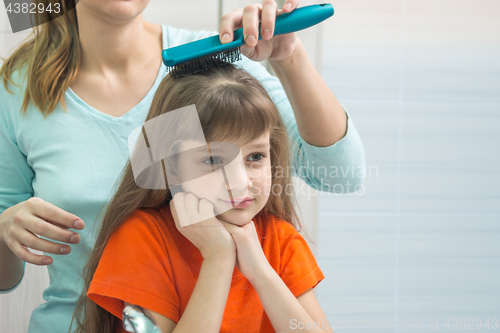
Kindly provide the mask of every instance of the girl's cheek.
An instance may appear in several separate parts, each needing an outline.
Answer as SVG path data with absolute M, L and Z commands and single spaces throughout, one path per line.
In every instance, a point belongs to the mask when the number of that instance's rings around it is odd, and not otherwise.
M 271 191 L 272 183 L 272 179 L 268 178 L 263 178 L 265 179 L 260 179 L 258 183 L 257 182 L 258 191 L 258 195 L 262 198 L 267 200 L 269 198 Z
M 264 191 L 266 198 L 269 198 L 271 191 L 272 184 L 271 181 L 265 186 Z
M 199 198 L 204 198 L 212 202 L 217 198 L 218 193 L 214 189 L 224 189 L 224 183 L 221 177 L 215 177 L 208 175 L 202 177 L 182 183 L 183 190 L 187 193 L 191 193 L 195 194 Z
M 266 167 L 263 173 L 262 180 L 265 187 L 270 189 L 270 188 L 272 184 L 272 173 L 270 165 L 269 167 Z

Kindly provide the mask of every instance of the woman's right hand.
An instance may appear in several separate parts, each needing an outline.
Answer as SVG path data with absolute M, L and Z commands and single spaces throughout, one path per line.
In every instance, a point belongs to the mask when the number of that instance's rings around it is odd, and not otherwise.
M 223 257 L 225 258 L 229 257 L 235 260 L 236 256 L 236 246 L 231 235 L 220 221 L 214 215 L 214 208 L 212 203 L 206 199 L 200 199 L 192 193 L 178 192 L 170 202 L 170 207 L 176 226 L 180 233 L 184 236 L 199 249 L 204 260 Z M 182 220 L 184 227 L 179 223 Z
M 70 228 L 80 230 L 84 228 L 84 223 L 80 218 L 73 214 L 67 212 L 47 202 L 40 198 L 33 197 L 7 209 L 0 216 L 0 241 L 3 241 L 16 256 L 25 262 L 37 265 L 47 265 L 53 262 L 50 256 L 36 254 L 29 251 L 27 248 L 53 254 L 67 254 L 71 252 L 71 246 L 54 242 L 38 237 L 38 235 L 60 242 L 72 244 L 77 244 L 80 240 L 80 234 L 66 229 Z

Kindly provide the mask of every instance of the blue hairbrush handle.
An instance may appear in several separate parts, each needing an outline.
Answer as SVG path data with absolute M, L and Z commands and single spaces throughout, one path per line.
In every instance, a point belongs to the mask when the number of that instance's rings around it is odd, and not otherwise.
M 162 53 L 163 61 L 166 66 L 174 66 L 218 53 L 236 49 L 244 44 L 243 28 L 234 31 L 234 37 L 233 41 L 225 44 L 220 43 L 220 35 L 216 35 L 188 43 L 166 49 Z M 275 27 L 273 35 L 279 35 L 299 31 L 317 24 L 332 16 L 334 12 L 333 8 L 331 4 L 325 3 L 306 6 L 294 9 L 291 13 L 283 13 L 277 16 L 275 22 Z M 262 39 L 260 32 L 261 25 L 259 23 L 259 33 L 258 40 Z
M 306 6 L 297 8 L 289 13 L 283 13 L 277 16 L 275 22 L 275 27 L 273 35 L 278 35 L 290 33 L 302 30 L 310 27 L 319 23 L 332 16 L 334 12 L 334 10 L 331 4 L 326 3 L 324 4 L 319 4 Z M 242 38 L 243 34 L 243 28 L 234 31 L 234 40 Z M 259 24 L 259 33 L 258 40 L 262 39 L 260 34 L 261 28 L 261 24 Z

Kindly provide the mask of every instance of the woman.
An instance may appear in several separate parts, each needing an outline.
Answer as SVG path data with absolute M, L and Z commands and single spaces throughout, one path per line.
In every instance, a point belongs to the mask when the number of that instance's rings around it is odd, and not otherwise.
M 214 34 L 206 31 L 193 32 L 168 26 L 160 26 L 144 21 L 141 14 L 148 2 L 134 1 L 120 2 L 96 0 L 80 0 L 74 11 L 39 27 L 35 42 L 27 41 L 2 65 L 3 84 L 0 89 L 0 218 L 0 291 L 9 292 L 18 285 L 24 272 L 23 262 L 48 266 L 51 284 L 44 292 L 46 302 L 33 311 L 28 332 L 66 332 L 82 286 L 81 273 L 86 256 L 92 251 L 99 211 L 113 194 L 113 186 L 127 159 L 127 139 L 131 131 L 143 123 L 156 88 L 166 73 L 161 60 L 161 50 Z M 299 39 L 292 34 L 273 37 L 265 33 L 266 28 L 273 32 L 276 13 L 289 12 L 298 7 L 298 0 L 289 0 L 279 12 L 274 1 L 264 1 L 262 5 L 251 5 L 228 14 L 221 19 L 219 32 L 223 43 L 232 40 L 232 31 L 243 26 L 247 45 L 241 48 L 244 60 L 236 63 L 260 80 L 279 109 L 291 136 L 298 144 L 293 152 L 300 175 L 310 186 L 321 189 L 323 184 L 360 184 L 361 178 L 329 178 L 306 167 L 334 166 L 343 167 L 364 166 L 363 148 L 353 124 L 310 62 Z M 273 78 L 257 61 L 268 59 L 279 78 Z M 262 40 L 255 42 L 260 17 L 262 17 Z M 44 255 L 31 254 L 26 247 L 42 251 Z M 61 254 L 52 258 L 44 253 Z

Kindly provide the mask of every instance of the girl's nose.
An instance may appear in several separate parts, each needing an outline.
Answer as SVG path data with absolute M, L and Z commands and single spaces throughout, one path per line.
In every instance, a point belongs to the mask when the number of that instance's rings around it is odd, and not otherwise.
M 244 162 L 242 157 L 241 152 L 231 163 L 227 164 L 224 168 L 226 187 L 228 190 L 241 191 L 246 191 L 246 189 L 252 186 L 252 182 L 246 170 Z
M 237 184 L 236 185 L 238 186 L 231 186 L 234 185 L 230 183 L 227 185 L 229 185 L 227 189 L 233 191 L 233 194 L 237 194 L 237 192 L 235 192 L 239 190 L 242 191 L 246 193 L 248 188 L 251 188 L 253 183 L 250 177 L 246 176 L 246 184 L 244 184 L 243 180 Z

